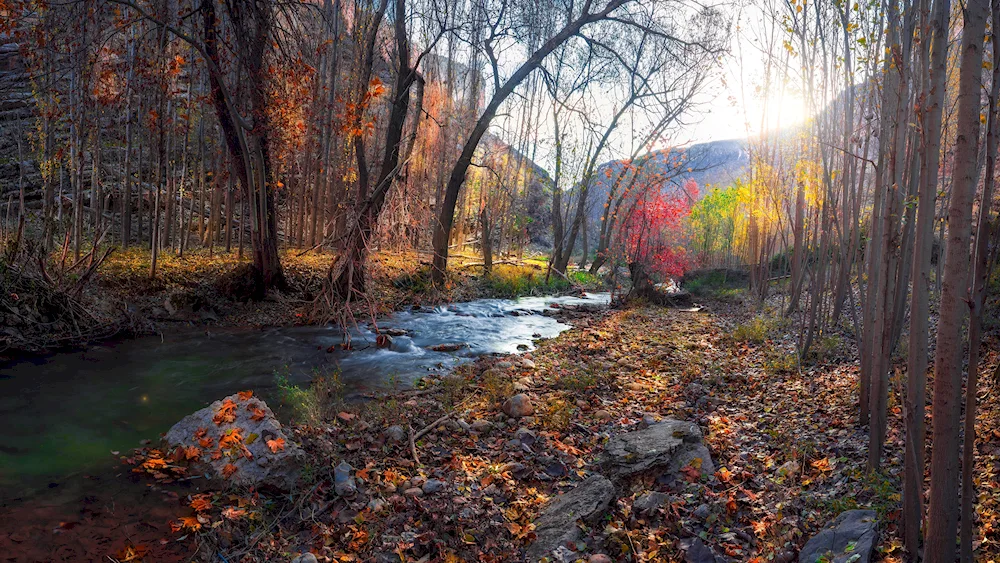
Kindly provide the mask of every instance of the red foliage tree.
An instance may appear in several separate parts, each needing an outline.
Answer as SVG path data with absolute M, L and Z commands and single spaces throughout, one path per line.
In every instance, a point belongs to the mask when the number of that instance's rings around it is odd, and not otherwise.
M 625 222 L 623 235 L 625 260 L 630 264 L 642 263 L 647 271 L 662 276 L 666 279 L 679 278 L 689 267 L 691 262 L 683 246 L 684 238 L 684 218 L 688 216 L 698 192 L 698 184 L 689 178 L 680 190 L 648 189 L 642 191 Z

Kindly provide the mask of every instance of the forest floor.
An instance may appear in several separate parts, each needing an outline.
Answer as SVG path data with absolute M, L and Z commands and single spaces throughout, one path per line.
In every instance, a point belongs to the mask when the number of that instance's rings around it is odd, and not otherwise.
M 850 342 L 830 335 L 808 366 L 799 363 L 787 323 L 720 300 L 699 311 L 635 305 L 625 309 L 572 314 L 574 328 L 521 357 L 485 357 L 442 379 L 428 379 L 423 390 L 402 392 L 363 403 L 305 401 L 293 431 L 308 453 L 307 484 L 290 495 L 275 497 L 245 491 L 178 497 L 178 526 L 205 561 L 285 561 L 309 551 L 321 561 L 519 561 L 534 535 L 533 523 L 548 498 L 567 490 L 598 469 L 595 461 L 609 436 L 667 417 L 699 423 L 717 469 L 711 476 L 688 470 L 681 481 L 657 481 L 656 474 L 636 476 L 619 484 L 615 500 L 597 525 L 585 528 L 573 558 L 602 554 L 619 561 L 682 561 L 692 538 L 700 538 L 721 557 L 734 561 L 792 562 L 807 539 L 843 510 L 862 506 L 878 511 L 881 534 L 875 559 L 901 562 L 899 498 L 902 458 L 902 421 L 898 400 L 892 398 L 883 469 L 875 474 L 865 469 L 867 434 L 857 427 L 857 361 Z M 1000 402 L 985 381 L 980 393 L 978 551 L 984 561 L 998 560 L 1000 535 L 996 522 L 1000 441 Z M 334 493 L 334 466 L 344 461 L 352 465 L 359 493 L 346 499 Z M 502 402 L 516 392 L 527 393 L 535 414 L 515 421 L 501 411 Z M 412 445 L 391 439 L 392 425 L 428 430 Z M 646 490 L 666 493 L 664 502 L 649 512 L 632 506 Z M 328 397 L 330 384 L 320 379 L 313 389 Z

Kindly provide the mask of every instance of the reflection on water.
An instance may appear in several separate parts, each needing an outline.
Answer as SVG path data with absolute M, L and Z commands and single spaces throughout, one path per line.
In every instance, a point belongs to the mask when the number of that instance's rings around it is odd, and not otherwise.
M 299 327 L 256 330 L 187 330 L 93 346 L 83 351 L 62 353 L 0 366 L 0 421 L 6 429 L 0 447 L 0 507 L 15 498 L 22 499 L 74 474 L 107 471 L 115 461 L 112 452 L 129 450 L 143 439 L 154 439 L 182 417 L 233 391 L 252 388 L 265 398 L 273 397 L 275 372 L 286 373 L 292 383 L 305 383 L 317 372 L 328 373 L 339 369 L 348 394 L 408 384 L 429 371 L 445 370 L 483 354 L 516 352 L 519 346 L 531 346 L 532 338 L 556 336 L 569 326 L 538 313 L 554 302 L 565 304 L 608 303 L 609 294 L 591 294 L 586 297 L 528 298 L 517 300 L 482 300 L 423 310 L 400 312 L 378 322 L 381 329 L 405 330 L 390 349 L 377 349 L 371 327 L 356 327 L 351 333 L 352 351 L 338 350 L 345 336 L 336 328 Z M 465 343 L 469 346 L 453 353 L 428 351 L 427 347 L 444 343 Z

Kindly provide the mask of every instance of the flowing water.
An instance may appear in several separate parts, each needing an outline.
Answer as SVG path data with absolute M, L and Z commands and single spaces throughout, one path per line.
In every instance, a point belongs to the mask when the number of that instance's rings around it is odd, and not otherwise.
M 486 299 L 452 305 L 399 312 L 378 321 L 379 328 L 406 331 L 406 336 L 396 336 L 390 349 L 375 347 L 376 334 L 369 325 L 357 327 L 350 332 L 351 350 L 342 350 L 345 334 L 333 327 L 300 327 L 242 330 L 190 329 L 96 345 L 82 350 L 0 364 L 0 524 L 5 510 L 10 514 L 30 503 L 49 507 L 95 496 L 95 487 L 104 493 L 128 485 L 113 476 L 122 469 L 115 456 L 139 445 L 140 440 L 155 439 L 181 417 L 237 390 L 252 389 L 269 401 L 276 397 L 276 375 L 282 375 L 293 384 L 306 384 L 317 373 L 338 373 L 348 395 L 395 387 L 406 387 L 425 374 L 452 369 L 457 364 L 489 353 L 511 353 L 531 348 L 533 339 L 554 337 L 570 326 L 539 313 L 552 304 L 607 304 L 608 293 L 574 297 L 536 297 L 513 300 Z M 467 344 L 454 352 L 435 352 L 428 348 L 441 344 Z

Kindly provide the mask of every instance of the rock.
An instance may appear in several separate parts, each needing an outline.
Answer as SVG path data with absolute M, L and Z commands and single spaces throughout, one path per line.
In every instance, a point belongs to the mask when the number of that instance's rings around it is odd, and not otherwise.
M 722 560 L 716 556 L 712 549 L 708 546 L 699 538 L 694 538 L 690 543 L 685 553 L 685 563 L 716 563 Z
M 525 344 L 518 344 L 516 348 L 519 351 L 527 351 L 529 348 L 529 346 Z
M 519 428 L 515 433 L 515 438 L 520 441 L 520 443 L 530 446 L 534 444 L 537 440 L 537 435 L 531 430 L 527 428 Z
M 588 559 L 588 563 L 613 563 L 612 558 L 605 554 L 592 554 Z
M 700 396 L 705 394 L 705 387 L 698 383 L 691 383 L 686 387 L 689 393 L 696 396 Z
M 519 392 L 525 392 L 530 390 L 530 387 L 518 381 L 513 384 L 513 390 Z
M 487 433 L 493 428 L 493 424 L 487 420 L 479 419 L 473 422 L 470 427 L 473 432 L 482 433 Z
M 311 553 L 303 553 L 292 559 L 291 563 L 319 563 L 315 555 Z
M 394 336 L 389 346 L 389 350 L 400 353 L 406 353 L 414 351 L 416 348 L 411 338 L 407 336 Z
M 663 505 L 669 499 L 669 495 L 661 492 L 647 491 L 638 497 L 633 504 L 633 510 L 641 512 L 651 512 Z
M 519 366 L 525 369 L 531 369 L 531 370 L 535 369 L 536 365 L 532 360 L 528 359 L 522 359 Z
M 407 433 L 400 425 L 394 425 L 389 427 L 386 431 L 386 435 L 388 440 L 393 443 L 398 444 L 406 441 L 407 437 Z
M 601 409 L 595 412 L 595 417 L 602 421 L 610 421 L 613 416 L 609 411 Z
M 503 412 L 513 418 L 519 418 L 534 414 L 534 408 L 528 396 L 522 393 L 514 396 L 505 401 L 502 407 Z
M 429 479 L 423 484 L 422 488 L 423 494 L 433 494 L 438 492 L 444 489 L 448 485 L 445 482 L 437 479 Z
M 670 419 L 649 426 L 649 427 L 635 431 L 618 434 L 610 438 L 606 445 L 605 450 L 598 459 L 607 472 L 617 478 L 629 476 L 649 470 L 663 468 L 675 474 L 689 464 L 699 463 L 702 474 L 715 473 L 709 452 L 703 443 L 701 431 L 696 424 Z
M 410 497 L 420 497 L 424 495 L 424 491 L 420 488 L 416 487 L 412 487 L 405 490 L 403 495 Z
M 163 438 L 168 449 L 183 447 L 187 453 L 186 457 L 191 463 L 189 474 L 203 473 L 220 482 L 241 486 L 269 487 L 285 491 L 293 490 L 298 480 L 305 455 L 284 431 L 271 410 L 264 401 L 254 397 L 244 398 L 234 393 L 184 418 L 173 426 Z M 222 456 L 214 460 L 212 454 L 221 451 Z M 226 446 L 220 449 L 221 438 Z M 272 451 L 269 441 L 277 451 Z
M 334 469 L 334 476 L 335 492 L 340 496 L 349 497 L 354 495 L 357 491 L 355 479 L 352 475 L 353 467 L 345 461 L 341 461 Z
M 527 548 L 527 560 L 536 561 L 561 545 L 578 540 L 582 534 L 576 521 L 592 522 L 597 518 L 601 517 L 614 497 L 614 485 L 605 477 L 598 474 L 592 476 L 580 483 L 573 489 L 552 499 L 543 509 L 535 524 L 536 540 Z
M 792 460 L 785 463 L 778 468 L 778 475 L 782 477 L 786 477 L 790 475 L 795 475 L 799 472 L 800 468 L 799 463 L 794 460 Z
M 440 352 L 454 352 L 470 346 L 468 344 L 463 342 L 464 343 L 446 343 L 430 346 L 427 348 L 433 351 Z
M 494 367 L 497 369 L 502 370 L 509 369 L 513 367 L 513 363 L 509 361 L 501 361 L 496 363 Z
M 373 513 L 379 513 L 383 511 L 386 507 L 385 501 L 379 498 L 372 498 L 367 505 L 367 508 Z
M 407 336 L 408 333 L 407 330 L 398 328 L 391 328 L 381 331 L 385 334 L 392 337 L 396 337 Z
M 706 504 L 701 504 L 692 512 L 692 516 L 701 520 L 705 520 L 711 515 L 711 511 L 710 507 Z
M 376 338 L 376 346 L 379 348 L 390 348 L 393 342 L 393 337 L 387 334 L 379 334 Z
M 822 530 L 808 541 L 799 553 L 799 563 L 816 563 L 821 561 L 825 563 L 869 563 L 878 536 L 878 525 L 875 510 L 849 510 L 842 513 Z

